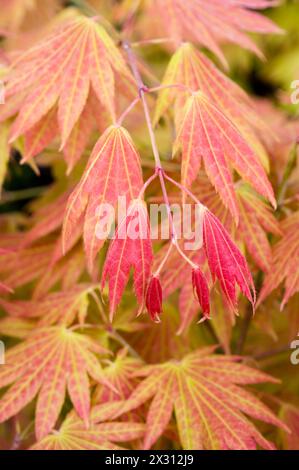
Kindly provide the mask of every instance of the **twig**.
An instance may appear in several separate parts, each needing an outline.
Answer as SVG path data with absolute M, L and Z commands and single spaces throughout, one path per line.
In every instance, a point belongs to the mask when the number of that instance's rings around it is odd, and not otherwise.
M 240 332 L 236 348 L 236 354 L 239 355 L 243 353 L 243 351 L 250 326 L 252 317 L 253 317 L 252 309 L 251 305 L 248 305 L 241 325 Z
M 190 264 L 193 269 L 199 267 L 193 263 L 185 254 L 181 249 L 177 241 L 177 237 L 175 227 L 165 183 L 165 179 L 170 179 L 165 174 L 160 157 L 156 139 L 150 116 L 149 108 L 147 103 L 146 96 L 145 96 L 150 90 L 144 83 L 139 71 L 136 58 L 128 41 L 123 41 L 122 45 L 127 55 L 129 64 L 136 82 L 138 88 L 138 92 L 143 106 L 145 118 L 149 134 L 155 162 L 156 171 L 159 177 L 164 201 L 166 206 L 171 229 L 171 242 L 186 262 Z
M 279 348 L 267 351 L 264 352 L 253 356 L 254 359 L 257 360 L 261 360 L 270 358 L 290 351 L 290 347 L 291 346 L 287 345 Z
M 251 304 L 248 304 L 240 329 L 240 334 L 237 343 L 235 352 L 237 353 L 235 354 L 242 354 L 243 352 L 247 337 L 250 327 L 251 321 L 254 315 L 253 314 L 252 308 Z M 256 291 L 259 291 L 262 284 L 263 274 L 261 270 L 257 273 L 255 285 L 256 287 Z
M 109 325 L 107 328 L 107 331 L 110 337 L 116 341 L 128 350 L 132 357 L 134 357 L 142 362 L 143 362 L 143 359 L 141 357 L 133 347 L 113 328 Z

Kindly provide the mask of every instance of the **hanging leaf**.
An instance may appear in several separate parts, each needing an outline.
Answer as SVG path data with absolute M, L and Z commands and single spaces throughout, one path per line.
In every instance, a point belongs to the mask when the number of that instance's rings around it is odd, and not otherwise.
M 207 210 L 204 215 L 203 232 L 204 246 L 210 270 L 214 280 L 217 277 L 224 295 L 230 307 L 235 311 L 237 302 L 236 298 L 235 285 L 238 284 L 242 292 L 248 299 L 254 308 L 255 302 L 255 290 L 253 280 L 244 257 L 236 246 L 232 241 L 225 229 L 214 215 Z
M 108 236 L 113 223 L 115 214 L 110 214 L 106 212 L 109 204 L 116 209 L 119 197 L 123 197 L 127 203 L 138 196 L 143 184 L 139 156 L 128 133 L 123 127 L 111 126 L 106 130 L 97 143 L 93 151 L 86 169 L 78 185 L 70 197 L 66 211 L 63 232 L 63 244 L 65 249 L 81 219 L 81 215 L 85 213 L 84 228 L 84 243 L 87 256 L 89 269 L 91 270 L 97 253 L 100 249 Z M 101 220 L 104 219 L 102 231 L 99 236 Z
M 201 90 L 215 106 L 219 108 L 233 123 L 238 129 L 246 141 L 255 152 L 266 169 L 269 169 L 269 163 L 267 154 L 264 147 L 261 142 L 259 135 L 272 135 L 272 130 L 260 116 L 252 99 L 248 96 L 244 90 L 226 76 L 215 66 L 211 60 L 189 43 L 183 43 L 177 50 L 171 59 L 164 75 L 157 103 L 154 122 L 157 123 L 169 108 L 172 103 L 175 103 L 174 111 L 175 117 L 175 121 L 179 122 L 180 114 L 184 103 L 188 94 L 188 90 L 195 92 Z
M 140 311 L 143 308 L 147 286 L 150 276 L 153 257 L 147 208 L 144 202 L 140 199 L 136 199 L 130 203 L 126 217 L 121 221 L 114 238 L 110 245 L 103 270 L 102 281 L 102 288 L 108 278 L 109 282 L 110 318 L 112 322 L 113 315 L 120 301 L 125 287 L 128 281 L 129 272 L 132 267 L 134 268 L 134 288 L 140 307 Z
M 177 139 L 174 148 L 174 154 L 182 147 L 182 163 L 181 178 L 183 186 L 190 186 L 197 176 L 201 165 L 201 158 L 203 158 L 206 172 L 213 185 L 219 193 L 224 203 L 237 221 L 239 216 L 231 171 L 229 164 L 239 172 L 240 176 L 250 183 L 259 193 L 269 199 L 273 206 L 276 207 L 273 191 L 261 164 L 238 130 L 230 120 L 200 91 L 192 94 L 187 101 L 178 130 Z

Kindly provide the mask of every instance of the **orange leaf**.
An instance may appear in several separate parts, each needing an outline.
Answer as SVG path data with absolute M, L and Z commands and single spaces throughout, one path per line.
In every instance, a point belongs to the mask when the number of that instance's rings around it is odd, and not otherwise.
M 26 144 L 25 161 L 35 155 L 47 145 L 59 131 L 61 138 L 61 150 L 73 144 L 68 141 L 73 138 L 72 133 L 78 121 L 82 127 L 84 123 L 80 119 L 91 95 L 95 96 L 104 108 L 110 115 L 110 120 L 115 121 L 115 107 L 114 76 L 125 78 L 128 88 L 132 82 L 130 73 L 119 51 L 102 26 L 98 25 L 95 19 L 89 18 L 76 14 L 74 18 L 65 20 L 63 16 L 58 22 L 57 28 L 39 44 L 33 47 L 17 57 L 6 77 L 6 103 L 0 119 L 3 120 L 17 113 L 18 115 L 12 126 L 10 140 L 14 141 L 23 134 L 26 138 Z M 77 157 L 75 158 L 69 157 L 71 169 Z
M 232 42 L 255 53 L 260 57 L 264 57 L 253 41 L 246 36 L 243 31 L 266 33 L 281 33 L 281 30 L 268 19 L 255 12 L 250 11 L 250 8 L 265 8 L 266 6 L 271 6 L 271 2 L 261 5 L 256 2 L 252 4 L 251 0 L 244 0 L 240 3 L 233 0 L 212 0 L 208 2 L 204 0 L 196 0 L 188 1 L 186 6 L 186 0 L 155 0 L 149 4 L 151 9 L 148 14 L 153 16 L 155 21 L 160 20 L 164 35 L 166 31 L 168 35 L 178 43 L 188 40 L 192 40 L 198 42 L 203 46 L 209 49 L 220 58 L 223 63 L 227 65 L 226 60 L 219 46 L 223 41 Z
M 209 347 L 187 355 L 182 361 L 173 361 L 155 366 L 149 366 L 141 371 L 142 376 L 147 376 L 135 390 L 122 408 L 122 413 L 137 408 L 151 399 L 147 420 L 144 447 L 149 449 L 164 432 L 174 410 L 181 443 L 184 449 L 188 450 L 197 449 L 208 449 L 255 450 L 257 445 L 268 449 L 273 449 L 273 445 L 264 438 L 244 414 L 249 416 L 285 429 L 285 425 L 259 400 L 251 393 L 240 387 L 242 385 L 265 382 L 265 381 L 276 382 L 271 377 L 261 372 L 237 363 L 237 358 L 230 356 L 221 356 L 212 354 L 214 347 Z M 158 405 L 163 402 L 163 406 Z
M 87 425 L 89 414 L 89 382 L 87 373 L 97 381 L 102 377 L 101 364 L 98 360 L 96 372 L 91 366 L 95 353 L 105 353 L 104 349 L 95 342 L 87 337 L 58 326 L 45 328 L 35 329 L 25 342 L 9 350 L 6 356 L 6 363 L 0 372 L 0 388 L 13 383 L 11 387 L 1 399 L 0 410 L 0 422 L 5 421 L 16 414 L 30 402 L 39 393 L 36 412 L 36 438 L 41 439 L 51 431 L 55 424 L 64 401 L 66 388 L 77 411 Z
M 298 235 L 299 223 L 299 212 L 297 211 L 285 219 L 280 225 L 283 235 L 282 239 L 274 245 L 272 261 L 269 272 L 265 277 L 264 283 L 258 300 L 258 305 L 262 303 L 268 295 L 284 281 L 285 283 L 285 291 L 281 306 L 282 310 L 294 293 L 299 292 L 299 271 L 298 267 L 299 251 L 299 239 Z
M 31 447 L 31 450 L 126 450 L 118 446 L 116 442 L 125 442 L 140 438 L 144 435 L 144 424 L 137 422 L 122 422 L 106 421 L 112 418 L 116 409 L 113 402 L 93 408 L 91 414 L 92 424 L 87 430 L 84 425 L 74 412 L 71 412 L 64 421 L 58 433 L 53 434 L 45 437 Z M 121 402 L 116 402 L 117 408 L 121 406 Z

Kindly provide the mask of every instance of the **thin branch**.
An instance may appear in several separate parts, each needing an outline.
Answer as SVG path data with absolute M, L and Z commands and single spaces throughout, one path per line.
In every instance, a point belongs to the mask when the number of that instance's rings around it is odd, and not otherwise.
M 124 111 L 118 119 L 117 121 L 117 125 L 121 126 L 124 120 L 127 116 L 134 108 L 139 102 L 140 100 L 140 96 L 137 96 Z
M 168 43 L 172 43 L 174 40 L 172 38 L 166 37 L 164 38 L 150 39 L 133 42 L 131 43 L 131 47 L 137 47 L 154 45 L 158 45 Z
M 110 337 L 116 341 L 121 345 L 126 348 L 131 355 L 133 357 L 134 357 L 142 362 L 143 362 L 143 359 L 141 357 L 133 347 L 120 335 L 117 331 L 110 327 L 109 328 L 108 326 L 107 331 Z
M 251 322 L 253 315 L 251 305 L 248 305 L 246 309 L 244 317 L 241 325 L 239 338 L 238 339 L 235 352 L 238 355 L 242 354 L 244 349 L 245 344 L 250 327 Z
M 129 42 L 124 40 L 123 44 L 123 48 L 127 55 L 129 64 L 136 82 L 143 107 L 146 121 L 150 137 L 153 153 L 155 159 L 156 167 L 162 168 L 160 157 L 156 140 L 153 128 L 151 121 L 150 114 L 148 106 L 145 95 L 148 90 L 147 86 L 144 84 L 139 71 L 138 68 L 136 59 Z
M 242 354 L 245 346 L 246 341 L 249 331 L 251 323 L 252 318 L 253 320 L 254 314 L 252 310 L 252 305 L 249 303 L 247 306 L 243 320 L 240 328 L 240 332 L 236 347 L 235 353 L 238 354 Z M 255 284 L 257 293 L 259 291 L 262 284 L 263 276 L 263 272 L 260 270 L 257 274 Z
M 253 358 L 256 360 L 261 360 L 266 359 L 277 356 L 278 355 L 286 353 L 290 351 L 290 345 L 286 345 L 279 348 L 274 349 L 266 351 L 262 353 L 254 355 Z
M 136 58 L 128 41 L 123 41 L 123 48 L 127 55 L 129 64 L 136 81 L 139 93 L 143 106 L 145 118 L 149 133 L 156 167 L 156 172 L 158 172 L 164 201 L 166 206 L 171 229 L 171 242 L 173 243 L 180 254 L 191 267 L 196 269 L 198 266 L 193 263 L 185 254 L 178 245 L 176 232 L 168 196 L 165 184 L 165 173 L 163 169 L 159 153 L 156 139 L 150 116 L 148 105 L 145 96 L 150 90 L 144 83 L 140 74 L 137 64 Z

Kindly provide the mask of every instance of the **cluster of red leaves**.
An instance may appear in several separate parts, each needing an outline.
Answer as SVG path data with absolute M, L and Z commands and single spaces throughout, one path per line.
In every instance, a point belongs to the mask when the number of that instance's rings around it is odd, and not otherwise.
M 254 359 L 231 354 L 232 347 L 241 351 L 232 334 L 236 314 L 250 314 L 256 303 L 255 285 L 244 252 L 250 256 L 250 265 L 258 280 L 265 275 L 257 303 L 263 310 L 273 290 L 286 283 L 281 308 L 299 291 L 298 207 L 292 198 L 287 217 L 275 216 L 268 202 L 276 209 L 275 178 L 269 180 L 274 140 L 269 124 L 274 113 L 263 116 L 254 100 L 215 66 L 197 46 L 208 48 L 227 67 L 221 44 L 230 41 L 260 56 L 264 55 L 245 32 L 280 33 L 280 29 L 257 11 L 275 5 L 272 0 L 148 0 L 137 5 L 133 0 L 116 7 L 114 2 L 82 2 L 83 11 L 63 7 L 61 1 L 51 0 L 46 10 L 34 1 L 25 2 L 0 0 L 0 27 L 7 38 L 0 72 L 5 84 L 6 102 L 0 109 L 0 187 L 4 180 L 11 149 L 18 149 L 23 161 L 36 170 L 44 163 L 51 165 L 56 182 L 28 206 L 31 216 L 10 214 L 0 217 L 0 336 L 19 341 L 7 350 L 4 366 L 0 366 L 0 421 L 5 433 L 12 417 L 22 429 L 29 429 L 34 415 L 35 436 L 22 435 L 20 446 L 45 450 L 182 448 L 187 449 L 273 449 L 268 424 L 280 429 L 275 445 L 298 447 L 298 408 L 277 398 L 272 410 L 245 386 L 267 382 L 278 385 L 279 381 L 259 369 Z M 173 223 L 171 237 L 163 247 L 160 241 L 152 245 L 146 191 L 150 187 L 157 199 L 161 193 L 169 210 L 169 201 L 193 201 L 200 208 L 202 244 L 197 250 L 185 252 L 182 240 L 178 240 L 170 211 L 167 218 Z M 175 47 L 159 87 L 148 64 L 136 58 L 126 35 L 142 41 L 159 38 L 161 30 Z M 180 175 L 174 162 L 160 161 L 155 136 L 162 122 L 177 134 L 167 151 L 180 162 Z M 128 207 L 126 215 L 118 220 L 116 233 L 105 250 L 114 222 L 107 218 L 105 236 L 97 236 L 105 215 L 98 209 L 108 204 L 117 210 L 120 196 Z M 144 120 L 148 126 L 156 167 L 153 175 L 148 174 L 148 143 L 143 146 Z M 37 13 L 41 14 L 40 26 L 24 31 L 24 20 Z M 121 36 L 103 16 L 104 4 L 108 3 L 109 19 L 124 24 Z M 148 107 L 155 92 L 159 92 L 153 108 Z M 206 325 L 196 325 L 201 310 L 203 319 Z M 144 106 L 145 120 L 139 110 L 138 101 Z M 272 249 L 268 234 L 277 238 Z M 141 75 L 149 82 L 153 87 L 143 85 Z M 17 38 L 15 43 L 8 37 L 13 31 Z M 35 414 L 29 404 L 36 399 Z M 138 309 L 130 294 L 134 290 Z M 262 428 L 250 419 L 264 422 Z M 62 152 L 68 168 L 61 164 Z M 177 191 L 169 193 L 170 182 Z

